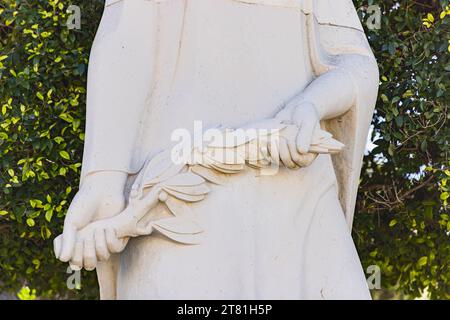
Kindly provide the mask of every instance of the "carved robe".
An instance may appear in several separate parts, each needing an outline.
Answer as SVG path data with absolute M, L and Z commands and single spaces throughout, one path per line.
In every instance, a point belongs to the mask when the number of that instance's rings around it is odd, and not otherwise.
M 357 58 L 354 65 L 347 66 L 357 76 L 354 80 L 358 93 L 357 101 L 348 113 L 338 119 L 322 122 L 323 126 L 348 146 L 346 151 L 333 159 L 328 155 L 320 155 L 311 166 L 294 171 L 283 168 L 275 176 L 258 176 L 252 169 L 233 177 L 223 176 L 228 182 L 223 186 L 215 186 L 207 200 L 189 205 L 205 231 L 205 239 L 200 245 L 190 246 L 176 243 L 158 234 L 131 240 L 122 255 L 117 282 L 117 299 L 370 299 L 365 279 L 348 227 L 352 220 L 362 157 L 376 95 L 377 81 Z M 192 129 L 194 121 L 202 121 L 205 127 L 221 124 L 235 127 L 273 116 L 293 97 L 298 94 L 317 77 L 335 67 L 341 54 L 373 59 L 369 46 L 360 36 L 363 31 L 351 1 L 319 0 L 315 1 L 285 0 L 149 0 L 147 8 L 154 13 L 148 33 L 154 41 L 150 86 L 146 95 L 144 111 L 133 128 L 115 128 L 116 144 L 108 143 L 108 125 L 100 121 L 88 123 L 83 175 L 102 170 L 127 171 L 131 176 L 141 169 L 145 159 L 167 147 L 173 130 L 180 128 Z M 111 5 L 126 11 L 132 0 L 111 0 Z

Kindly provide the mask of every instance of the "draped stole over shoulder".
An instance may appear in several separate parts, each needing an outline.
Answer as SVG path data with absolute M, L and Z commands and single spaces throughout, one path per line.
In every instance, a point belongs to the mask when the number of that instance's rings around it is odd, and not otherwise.
M 178 128 L 191 128 L 195 120 L 202 120 L 206 126 L 222 124 L 238 127 L 244 124 L 273 116 L 291 98 L 300 92 L 317 76 L 333 68 L 334 58 L 319 42 L 319 25 L 342 25 L 345 20 L 344 28 L 363 29 L 352 19 L 337 20 L 330 12 L 334 6 L 332 1 L 318 0 L 313 7 L 312 1 L 283 0 L 150 0 L 156 7 L 154 29 L 148 32 L 156 32 L 154 80 L 146 102 L 147 107 L 142 117 L 139 136 L 128 172 L 137 173 L 147 158 L 168 146 L 171 132 Z M 132 240 L 123 254 L 118 283 L 118 298 L 305 298 L 304 285 L 304 249 L 315 209 L 323 196 L 338 184 L 330 156 L 322 155 L 309 167 L 293 172 L 284 168 L 275 176 L 258 178 L 252 170 L 238 177 L 231 177 L 227 186 L 214 188 L 210 197 L 202 203 L 191 205 L 206 231 L 206 240 L 199 246 L 184 246 L 155 235 Z M 358 110 L 361 105 L 373 106 L 371 94 L 362 94 L 350 112 L 338 120 L 324 122 L 323 125 L 345 143 L 351 143 L 348 150 L 334 161 L 339 173 L 341 200 L 351 225 L 357 184 L 365 140 L 371 112 L 369 107 Z M 365 48 L 354 45 L 355 52 L 364 52 Z M 236 26 L 224 20 L 224 15 L 235 22 Z M 350 43 L 343 50 L 352 51 Z M 335 211 L 343 211 L 338 205 Z

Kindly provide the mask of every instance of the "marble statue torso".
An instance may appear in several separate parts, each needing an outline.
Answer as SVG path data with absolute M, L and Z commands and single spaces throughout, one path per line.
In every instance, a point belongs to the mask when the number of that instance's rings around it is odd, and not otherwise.
M 227 186 L 213 188 L 213 195 L 204 202 L 191 205 L 207 236 L 201 245 L 193 246 L 176 244 L 158 235 L 133 239 L 123 254 L 118 281 L 118 299 L 139 298 L 174 298 L 227 299 L 231 298 L 260 299 L 305 298 L 308 294 L 308 284 L 302 264 L 307 257 L 306 250 L 307 235 L 317 204 L 321 200 L 339 204 L 331 189 L 336 195 L 336 181 L 330 156 L 322 155 L 309 167 L 296 171 L 281 168 L 276 176 L 258 177 L 256 171 L 251 170 L 237 177 L 229 177 Z M 161 77 L 148 102 L 141 146 L 145 152 L 157 152 L 167 146 L 171 132 L 178 128 L 192 129 L 195 120 L 203 121 L 205 127 L 222 124 L 238 127 L 244 124 L 273 116 L 289 100 L 314 78 L 307 46 L 305 15 L 301 12 L 300 1 L 294 1 L 298 5 L 286 7 L 265 5 L 228 0 L 198 0 L 187 2 L 182 24 L 163 23 L 165 32 L 174 36 L 178 51 L 167 58 L 173 68 L 156 74 Z M 346 229 L 344 216 L 340 210 L 338 225 L 349 238 L 342 241 L 351 241 Z M 173 44 L 166 42 L 169 49 Z M 162 19 L 171 17 L 162 15 Z
M 296 1 L 297 7 L 278 7 L 250 4 L 244 2 L 229 0 L 200 0 L 188 2 L 185 9 L 183 20 L 178 23 L 164 23 L 164 32 L 173 37 L 161 40 L 170 48 L 175 48 L 176 52 L 171 51 L 169 65 L 174 68 L 157 73 L 159 84 L 148 101 L 143 136 L 143 150 L 158 150 L 165 147 L 174 129 L 181 128 L 192 130 L 194 121 L 202 121 L 205 127 L 221 124 L 237 127 L 247 123 L 271 117 L 289 100 L 312 80 L 313 76 L 309 54 L 307 48 L 305 15 L 301 11 L 301 1 Z M 161 20 L 173 18 L 168 9 L 162 12 Z M 177 118 L 173 114 L 183 115 Z M 167 2 L 160 5 L 165 6 Z
M 81 188 L 66 218 L 64 234 L 55 240 L 55 253 L 59 259 L 87 269 L 97 268 L 103 298 L 125 299 L 370 299 L 362 268 L 348 228 L 352 223 L 364 147 L 378 89 L 378 71 L 376 63 L 351 0 L 107 0 L 105 12 L 92 51 L 88 80 L 88 108 Z M 219 170 L 221 166 L 186 163 L 179 169 L 160 151 L 170 151 L 172 135 L 176 129 L 194 130 L 194 124 L 200 121 L 203 129 L 221 126 L 238 128 L 267 119 L 293 131 L 277 145 L 277 152 L 257 149 L 245 154 L 241 170 Z M 273 175 L 263 175 L 251 167 L 248 154 L 263 154 L 282 164 Z M 195 176 L 195 166 L 213 170 L 224 184 L 210 184 L 197 200 L 186 200 L 186 192 L 203 192 L 208 177 Z M 178 237 L 199 234 L 203 239 L 197 245 L 188 245 Z M 96 197 L 95 189 L 108 190 Z M 201 226 L 201 231 L 192 226 L 193 221 Z M 167 223 L 179 224 L 175 231 Z M 182 228 L 191 225 L 191 231 Z

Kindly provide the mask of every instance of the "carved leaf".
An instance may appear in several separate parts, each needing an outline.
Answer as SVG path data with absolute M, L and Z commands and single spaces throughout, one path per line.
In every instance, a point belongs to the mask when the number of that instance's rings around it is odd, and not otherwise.
M 247 165 L 252 168 L 256 169 L 260 169 L 267 168 L 269 165 L 270 167 L 271 162 L 266 160 L 261 160 L 263 161 L 256 161 L 248 162 Z
M 203 229 L 194 221 L 187 218 L 183 218 L 175 217 L 160 220 L 152 222 L 152 227 L 169 238 L 173 240 L 181 243 L 190 244 L 196 244 L 200 243 L 199 235 L 203 233 Z
M 226 164 L 218 162 L 211 158 L 207 155 L 206 156 L 205 154 L 204 159 L 205 164 L 215 169 L 220 172 L 227 173 L 231 173 L 231 174 L 244 170 L 245 166 L 245 164 L 234 164 L 236 165 L 230 164 Z
M 167 230 L 156 225 L 153 225 L 154 229 L 155 229 L 167 237 L 172 240 L 183 244 L 192 245 L 196 245 L 201 243 L 201 239 L 198 234 L 184 234 L 174 233 Z
M 202 233 L 203 229 L 199 226 L 200 225 L 191 219 L 179 217 L 173 217 L 154 221 L 152 223 L 153 225 L 164 229 L 173 233 L 184 234 L 195 234 Z
M 199 175 L 208 181 L 215 184 L 219 185 L 223 185 L 227 182 L 224 176 L 214 170 L 212 170 L 198 165 L 196 166 L 191 167 L 191 171 Z
M 346 146 L 342 143 L 332 138 L 325 140 L 323 140 L 320 144 L 316 145 L 312 145 L 311 147 L 317 147 L 328 150 L 328 152 L 333 153 L 339 152 L 343 150 L 345 147 Z
M 164 182 L 169 179 L 176 176 L 186 168 L 187 166 L 183 164 L 175 164 L 171 163 L 171 166 L 154 178 L 150 180 L 146 179 L 144 185 L 147 186 L 153 186 L 160 183 Z
M 143 172 L 143 179 L 146 181 L 150 181 L 154 179 L 164 172 L 166 170 L 172 165 L 170 161 L 170 154 L 166 151 L 164 151 L 159 153 L 150 160 L 144 165 Z
M 164 182 L 164 186 L 196 186 L 205 183 L 205 181 L 202 177 L 191 172 L 187 172 L 187 173 L 178 174 L 178 175 L 172 177 Z
M 311 146 L 309 151 L 312 153 L 321 154 L 325 154 L 329 153 L 329 150 L 326 148 L 324 148 L 320 146 Z
M 172 214 L 178 217 L 186 218 L 193 217 L 193 213 L 190 207 L 183 201 L 171 196 L 169 196 L 166 201 L 165 203 L 168 208 Z
M 247 137 L 239 132 L 233 129 L 224 129 L 221 133 L 221 135 L 216 137 L 216 138 L 211 141 L 207 142 L 207 147 L 210 148 L 234 148 L 244 144 L 248 142 Z
M 245 164 L 245 159 L 240 151 L 241 149 L 245 150 L 245 144 L 242 148 L 241 146 L 234 148 L 207 148 L 206 156 L 214 161 L 214 163 L 219 163 L 231 165 L 241 164 Z
M 228 174 L 236 174 L 244 170 L 244 166 L 239 166 L 227 167 L 219 164 L 217 165 L 211 165 L 211 168 L 221 173 Z
M 164 191 L 176 198 L 187 202 L 198 202 L 204 200 L 206 196 L 204 195 L 190 195 L 178 192 L 167 188 L 163 188 Z
M 202 185 L 192 186 L 166 186 L 165 189 L 168 189 L 176 192 L 185 194 L 190 195 L 195 195 L 193 196 L 200 195 L 205 195 L 209 193 L 210 193 L 210 188 L 205 184 L 200 184 Z

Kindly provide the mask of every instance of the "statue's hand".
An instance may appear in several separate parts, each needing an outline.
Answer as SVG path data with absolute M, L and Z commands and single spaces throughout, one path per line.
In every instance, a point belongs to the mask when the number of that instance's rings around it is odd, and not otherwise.
M 125 205 L 124 188 L 127 177 L 127 173 L 117 172 L 98 172 L 86 177 L 82 187 L 76 195 L 69 208 L 64 224 L 64 231 L 62 235 L 55 240 L 55 254 L 57 258 L 66 263 L 71 260 L 74 252 L 76 240 L 76 232 L 95 220 L 110 217 L 116 215 L 123 210 Z
M 289 111 L 289 107 L 279 113 L 275 118 L 297 125 L 299 129 L 296 134 L 280 138 L 280 144 L 279 148 L 281 160 L 285 166 L 291 169 L 296 169 L 300 167 L 306 167 L 312 164 L 317 157 L 317 154 L 309 153 L 310 148 L 315 131 L 320 126 L 320 119 L 317 111 L 313 104 L 309 103 L 303 103 L 296 107 L 293 112 Z
M 98 261 L 105 261 L 109 260 L 110 254 L 118 253 L 122 252 L 128 243 L 129 237 L 118 237 L 118 229 L 133 229 L 133 222 L 128 215 L 122 213 L 114 217 L 93 222 L 88 225 L 77 232 L 76 237 L 74 253 L 70 261 L 71 266 L 79 268 L 84 268 L 89 271 L 96 268 Z
M 111 254 L 119 253 L 124 250 L 130 238 L 140 236 L 152 234 L 153 229 L 150 223 L 140 223 L 140 220 L 152 209 L 159 203 L 161 188 L 155 187 L 141 199 L 130 203 L 121 213 L 112 217 L 99 220 L 90 223 L 83 228 L 77 231 L 76 236 L 73 254 L 70 260 L 71 266 L 88 270 L 95 269 L 99 261 L 108 261 Z M 55 243 L 62 240 L 56 239 Z

